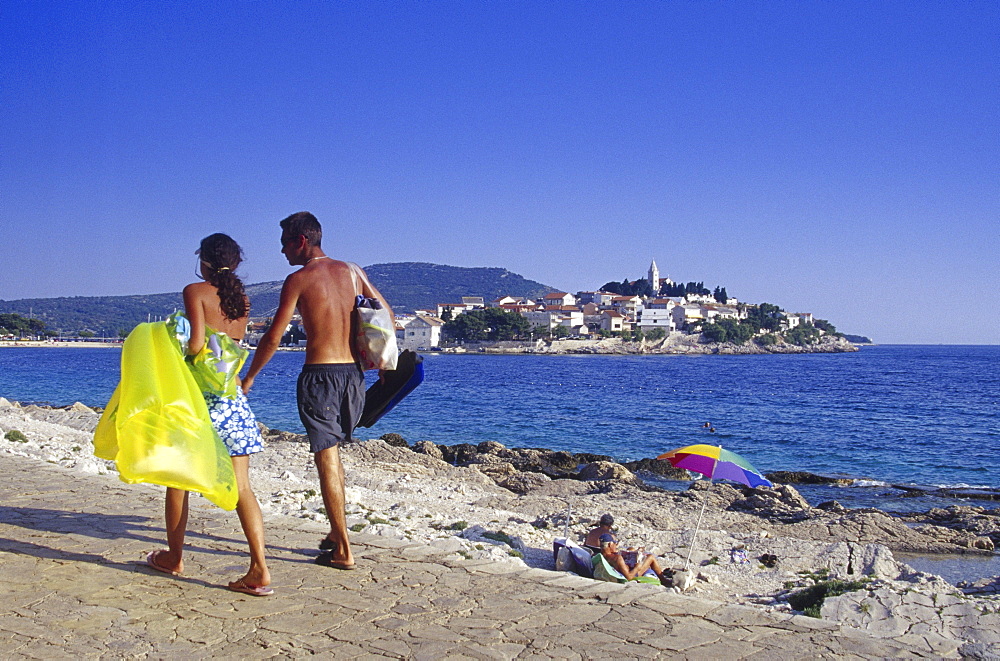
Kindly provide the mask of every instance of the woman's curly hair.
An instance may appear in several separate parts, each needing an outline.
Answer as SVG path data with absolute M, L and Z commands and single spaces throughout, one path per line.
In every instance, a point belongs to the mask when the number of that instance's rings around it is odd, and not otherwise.
M 201 261 L 205 265 L 204 274 L 208 282 L 217 288 L 220 299 L 220 308 L 228 320 L 235 320 L 248 315 L 248 303 L 243 283 L 235 273 L 236 268 L 242 262 L 243 256 L 240 246 L 227 234 L 217 233 L 204 238 L 201 242 L 199 252 Z

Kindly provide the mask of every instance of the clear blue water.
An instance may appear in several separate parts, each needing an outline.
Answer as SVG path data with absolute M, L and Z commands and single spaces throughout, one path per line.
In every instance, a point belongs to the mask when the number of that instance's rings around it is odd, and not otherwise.
M 376 437 L 387 432 L 399 432 L 409 441 L 426 440 L 448 444 L 496 440 L 508 446 L 537 447 L 608 454 L 622 460 L 654 456 L 677 447 L 700 442 L 717 443 L 748 458 L 760 471 L 795 470 L 903 483 L 1000 487 L 1000 346 L 867 346 L 857 353 L 747 356 L 565 356 L 425 355 L 425 383 L 371 430 L 358 429 L 358 437 Z M 0 395 L 12 400 L 70 404 L 105 405 L 118 379 L 118 349 L 50 349 L 0 348 Z M 271 427 L 301 432 L 295 408 L 295 380 L 303 360 L 302 352 L 278 353 L 257 381 L 250 400 L 260 420 Z M 881 504 L 894 491 L 877 488 L 848 490 L 827 487 L 802 489 L 812 501 L 834 497 L 846 504 Z M 701 427 L 707 420 L 718 430 L 712 435 Z

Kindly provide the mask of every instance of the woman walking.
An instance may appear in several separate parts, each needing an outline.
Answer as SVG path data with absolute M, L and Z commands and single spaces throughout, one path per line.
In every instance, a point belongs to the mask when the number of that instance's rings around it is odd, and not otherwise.
M 177 313 L 168 322 L 177 336 L 183 336 L 189 328 L 186 360 L 205 399 L 212 424 L 231 456 L 238 491 L 237 512 L 250 549 L 250 567 L 244 576 L 228 584 L 231 590 L 256 596 L 273 595 L 270 576 L 266 563 L 261 509 L 249 483 L 249 455 L 262 451 L 262 438 L 254 416 L 240 387 L 239 372 L 249 352 L 238 345 L 245 335 L 249 310 L 249 302 L 242 282 L 235 272 L 242 259 L 242 252 L 238 244 L 226 234 L 217 233 L 203 239 L 198 250 L 201 282 L 190 283 L 183 291 L 186 319 Z M 159 571 L 176 575 L 183 571 L 183 549 L 188 513 L 188 491 L 167 487 L 165 513 L 168 549 L 150 552 L 146 559 L 147 565 Z

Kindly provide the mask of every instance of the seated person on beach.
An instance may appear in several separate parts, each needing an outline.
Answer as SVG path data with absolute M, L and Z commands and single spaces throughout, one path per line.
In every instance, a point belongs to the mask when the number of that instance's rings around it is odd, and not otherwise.
M 611 530 L 614 523 L 613 516 L 607 513 L 601 516 L 598 526 L 589 531 L 585 539 L 583 546 L 595 553 L 601 552 L 600 541 L 601 536 L 606 534 L 611 535 L 613 539 L 617 539 Z
M 632 580 L 645 574 L 647 570 L 652 569 L 660 580 L 666 584 L 665 580 L 670 578 L 664 576 L 664 570 L 652 554 L 644 554 L 638 553 L 636 563 L 630 566 L 623 557 L 623 553 L 618 551 L 616 541 L 610 533 L 606 533 L 599 538 L 601 553 L 610 565 L 627 579 Z

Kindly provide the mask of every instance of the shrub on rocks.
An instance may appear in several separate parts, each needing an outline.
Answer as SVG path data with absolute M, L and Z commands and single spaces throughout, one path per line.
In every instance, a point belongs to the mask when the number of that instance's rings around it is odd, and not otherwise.
M 993 542 L 989 537 L 977 537 L 969 541 L 970 548 L 988 551 L 992 551 L 996 548 Z
M 542 458 L 542 451 L 536 449 L 522 448 L 512 448 L 504 451 L 502 456 L 509 460 L 518 470 L 529 472 L 542 472 L 545 463 Z
M 292 432 L 288 432 L 277 429 L 270 429 L 260 425 L 262 428 L 262 433 L 268 441 L 295 442 L 308 442 L 308 436 L 304 435 L 296 434 Z
M 603 495 L 616 497 L 635 498 L 642 491 L 644 486 L 640 481 L 636 479 L 635 483 L 622 480 L 598 480 L 585 483 L 591 486 L 587 493 L 590 495 Z
M 5 439 L 12 442 L 17 442 L 26 443 L 28 440 L 24 434 L 18 430 L 13 429 L 5 433 Z
M 832 580 L 817 581 L 816 585 L 788 594 L 788 601 L 792 608 L 803 612 L 806 616 L 819 618 L 823 602 L 827 597 L 832 597 L 867 588 L 868 580 L 854 581 Z

